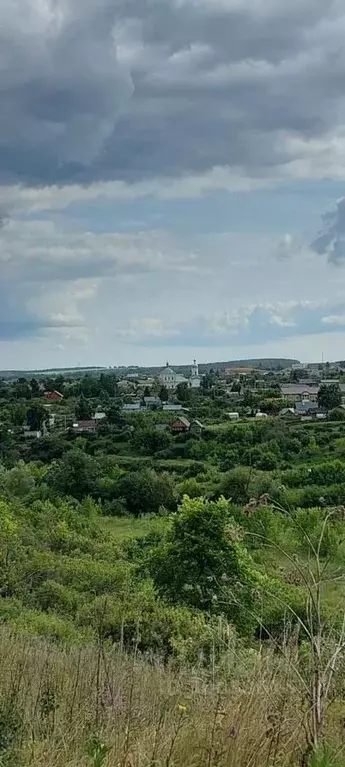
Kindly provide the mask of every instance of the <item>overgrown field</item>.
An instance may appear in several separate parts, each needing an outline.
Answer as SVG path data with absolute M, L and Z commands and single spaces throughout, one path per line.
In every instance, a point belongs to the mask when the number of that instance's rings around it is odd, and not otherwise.
M 244 651 L 230 630 L 225 640 L 221 662 L 214 661 L 207 671 L 202 665 L 180 666 L 139 655 L 135 643 L 130 654 L 125 654 L 120 646 L 97 644 L 81 647 L 75 645 L 62 647 L 32 639 L 25 639 L 2 630 L 0 634 L 0 663 L 1 681 L 0 704 L 0 764 L 39 767 L 155 767 L 258 767 L 265 765 L 284 767 L 301 765 L 306 755 L 305 729 L 308 716 L 308 704 L 301 674 L 303 667 L 296 644 L 290 644 L 283 655 L 261 647 Z M 340 699 L 344 676 L 338 675 L 338 696 L 332 700 L 325 722 L 325 739 L 333 744 L 311 762 L 314 767 L 341 767 L 344 762 L 344 702 Z

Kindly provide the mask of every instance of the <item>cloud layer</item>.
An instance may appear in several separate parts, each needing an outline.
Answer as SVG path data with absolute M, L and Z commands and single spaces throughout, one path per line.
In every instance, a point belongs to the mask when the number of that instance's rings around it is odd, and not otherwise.
M 80 309 L 84 302 L 89 303 L 105 285 L 112 285 L 113 297 L 121 302 L 121 285 L 124 281 L 139 280 L 145 276 L 149 279 L 156 277 L 168 280 L 169 275 L 191 273 L 198 267 L 196 254 L 184 248 L 167 233 L 158 231 L 147 231 L 131 234 L 82 231 L 49 221 L 35 220 L 22 221 L 14 219 L 6 223 L 0 231 L 0 340 L 10 340 L 35 336 L 42 330 L 52 328 L 83 328 L 86 321 Z
M 345 301 L 333 304 L 325 300 L 320 302 L 306 301 L 295 301 L 242 305 L 238 309 L 217 313 L 200 315 L 188 322 L 163 323 L 159 318 L 147 317 L 121 328 L 120 334 L 126 343 L 158 347 L 177 346 L 188 346 L 192 348 L 215 347 L 251 347 L 265 343 L 273 343 L 298 336 L 319 335 L 345 331 Z
M 304 337 L 308 353 L 316 338 L 339 339 L 345 330 L 345 272 L 328 267 L 345 261 L 345 202 L 343 198 L 323 217 L 321 231 L 314 237 L 323 210 L 343 193 L 341 184 L 345 179 L 345 9 L 342 0 L 172 0 L 2 0 L 0 32 L 0 353 L 5 361 L 26 353 L 31 366 L 44 356 L 64 347 L 70 364 L 79 360 L 79 347 L 85 345 L 85 363 L 110 359 L 117 349 L 123 361 L 135 353 L 138 361 L 159 361 L 169 345 L 193 358 L 195 348 L 216 349 L 252 350 L 271 343 L 272 349 Z
M 108 180 L 137 181 L 154 178 L 208 173 L 214 167 L 228 166 L 253 177 L 285 173 L 295 176 L 329 173 L 331 158 L 334 165 L 345 165 L 345 97 L 344 90 L 345 54 L 344 50 L 345 10 L 341 0 L 274 0 L 126 0 L 2 0 L 0 42 L 1 53 L 0 80 L 2 103 L 0 122 L 0 179 L 4 183 L 17 181 L 37 185 Z

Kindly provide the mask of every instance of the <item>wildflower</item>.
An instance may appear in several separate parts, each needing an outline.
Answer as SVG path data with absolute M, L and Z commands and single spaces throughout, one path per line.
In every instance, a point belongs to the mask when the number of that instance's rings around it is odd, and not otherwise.
M 181 714 L 185 714 L 187 712 L 187 708 L 186 706 L 182 704 L 178 704 L 178 710 Z

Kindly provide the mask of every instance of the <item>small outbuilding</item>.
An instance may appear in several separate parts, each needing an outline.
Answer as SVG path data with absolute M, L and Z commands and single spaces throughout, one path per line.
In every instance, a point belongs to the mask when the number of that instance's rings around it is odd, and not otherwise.
M 191 424 L 189 420 L 185 417 L 181 416 L 176 418 L 170 423 L 170 428 L 173 433 L 177 434 L 188 433 L 190 430 Z

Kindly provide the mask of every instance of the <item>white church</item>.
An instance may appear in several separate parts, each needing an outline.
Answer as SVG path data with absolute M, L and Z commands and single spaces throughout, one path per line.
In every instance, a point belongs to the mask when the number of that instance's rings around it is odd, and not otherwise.
M 161 385 L 172 391 L 177 388 L 178 384 L 185 383 L 190 387 L 188 388 L 197 389 L 201 386 L 202 376 L 200 376 L 197 362 L 194 360 L 190 370 L 190 376 L 186 377 L 177 373 L 170 367 L 168 362 L 166 363 L 166 367 L 160 372 L 158 377 Z

